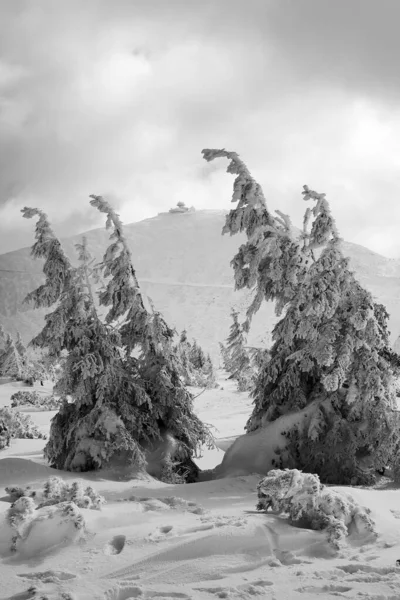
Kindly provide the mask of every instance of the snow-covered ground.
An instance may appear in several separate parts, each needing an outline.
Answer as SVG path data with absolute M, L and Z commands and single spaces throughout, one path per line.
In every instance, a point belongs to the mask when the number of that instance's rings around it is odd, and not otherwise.
M 43 440 L 13 440 L 11 448 L 0 452 L 0 600 L 22 600 L 33 598 L 92 600 L 127 600 L 132 598 L 233 599 L 267 598 L 279 600 L 340 597 L 375 600 L 400 600 L 400 568 L 395 565 L 400 556 L 400 491 L 389 485 L 378 489 L 345 488 L 360 504 L 371 509 L 379 535 L 375 542 L 363 544 L 350 536 L 344 550 L 334 558 L 323 533 L 292 527 L 284 517 L 256 512 L 258 475 L 251 475 L 176 486 L 164 484 L 149 478 L 127 481 L 120 480 L 111 473 L 77 475 L 55 471 L 46 466 L 42 456 Z M 101 511 L 82 509 L 88 531 L 81 537 L 51 508 L 43 509 L 22 551 L 13 556 L 9 551 L 10 532 L 3 519 L 9 505 L 4 488 L 11 484 L 26 485 L 39 489 L 50 475 L 62 476 L 69 480 L 78 478 L 91 485 L 108 500 Z M 251 409 L 251 401 L 246 394 L 236 393 L 234 383 L 221 377 L 220 388 L 204 392 L 195 399 L 196 411 L 204 421 L 214 426 L 219 448 L 205 453 L 198 463 L 204 469 L 212 468 L 221 462 L 224 450 L 240 435 Z M 30 412 L 32 419 L 46 433 L 53 412 Z M 21 384 L 0 385 L 0 407 L 9 404 L 9 397 Z M 36 391 L 47 393 L 51 390 L 37 386 Z

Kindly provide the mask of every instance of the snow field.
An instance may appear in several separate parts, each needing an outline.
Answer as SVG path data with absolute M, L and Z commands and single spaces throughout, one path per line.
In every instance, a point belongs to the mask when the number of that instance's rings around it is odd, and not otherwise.
M 46 466 L 41 456 L 44 440 L 13 440 L 11 447 L 0 454 L 0 567 L 1 578 L 0 599 L 47 598 L 51 600 L 128 600 L 132 598 L 150 598 L 207 600 L 221 598 L 246 600 L 255 597 L 278 600 L 339 597 L 374 600 L 398 600 L 400 596 L 400 568 L 395 566 L 400 554 L 400 528 L 399 491 L 393 488 L 381 489 L 341 488 L 360 504 L 370 509 L 378 534 L 376 541 L 367 544 L 356 535 L 350 535 L 340 553 L 333 553 L 324 533 L 291 526 L 285 516 L 256 512 L 258 474 L 248 474 L 175 486 L 162 483 L 146 476 L 129 481 L 115 473 L 61 473 Z M 79 532 L 63 520 L 55 506 L 39 510 L 26 541 L 13 556 L 8 550 L 9 533 L 3 522 L 9 505 L 5 491 L 7 485 L 30 485 L 32 490 L 40 490 L 45 480 L 54 475 L 70 480 L 81 479 L 84 486 L 90 485 L 108 500 L 101 511 L 79 509 L 85 521 L 85 532 Z M 207 391 L 195 401 L 196 412 L 204 421 L 216 427 L 218 450 L 206 452 L 197 463 L 204 468 L 213 468 L 220 463 L 222 454 L 243 431 L 243 426 L 251 408 L 251 399 L 235 391 L 234 384 L 221 378 L 221 388 Z M 43 432 L 48 427 L 52 413 L 35 413 L 32 419 L 42 419 Z M 0 386 L 0 406 L 6 404 L 7 386 Z

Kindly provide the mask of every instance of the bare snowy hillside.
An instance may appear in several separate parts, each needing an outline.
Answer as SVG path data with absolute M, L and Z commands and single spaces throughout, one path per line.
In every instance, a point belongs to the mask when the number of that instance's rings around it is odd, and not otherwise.
M 126 236 L 130 245 L 139 280 L 145 293 L 150 296 L 158 309 L 162 311 L 168 322 L 180 330 L 184 328 L 216 357 L 218 353 L 218 342 L 226 337 L 230 324 L 230 306 L 244 310 L 248 302 L 244 293 L 233 292 L 233 274 L 230 263 L 238 247 L 245 240 L 239 236 L 221 236 L 227 210 L 203 210 L 189 213 L 163 213 L 155 217 L 125 226 Z M 29 247 L 0 256 L 0 319 L 10 332 L 20 331 L 26 342 L 38 331 L 43 321 L 44 311 L 34 311 L 22 303 L 26 293 L 42 281 L 41 263 L 31 259 Z M 344 242 L 344 253 L 351 258 L 351 264 L 362 283 L 370 290 L 376 299 L 385 304 L 390 314 L 390 326 L 393 342 L 400 333 L 400 261 L 383 257 L 361 246 Z M 250 343 L 259 344 L 263 339 L 268 343 L 269 337 L 265 330 L 270 331 L 275 320 L 272 304 L 263 306 L 254 323 Z M 109 234 L 105 229 L 97 229 L 86 233 L 91 253 L 100 259 L 106 247 Z M 81 235 L 62 240 L 65 251 L 71 258 L 75 257 L 74 243 L 80 241 Z

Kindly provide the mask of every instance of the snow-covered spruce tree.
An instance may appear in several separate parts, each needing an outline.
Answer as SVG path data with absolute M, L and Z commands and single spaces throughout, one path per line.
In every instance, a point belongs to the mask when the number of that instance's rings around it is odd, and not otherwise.
M 41 381 L 50 379 L 54 383 L 57 378 L 56 372 L 57 358 L 49 356 L 47 352 L 37 348 L 35 349 L 29 347 L 26 352 L 23 362 L 23 379 L 30 382 Z
M 339 483 L 362 482 L 368 480 L 363 464 L 378 469 L 392 460 L 399 445 L 399 420 L 394 408 L 393 374 L 394 366 L 389 347 L 386 312 L 357 281 L 341 251 L 341 241 L 325 195 L 316 193 L 304 185 L 303 200 L 315 202 L 314 207 L 306 209 L 301 236 L 296 235 L 288 216 L 276 210 L 277 216 L 272 216 L 268 210 L 261 188 L 237 154 L 223 150 L 203 150 L 204 158 L 209 161 L 221 156 L 229 159 L 228 172 L 236 174 L 232 201 L 239 203 L 227 216 L 223 233 L 233 234 L 244 231 L 248 237 L 232 261 L 237 289 L 249 288 L 254 290 L 254 298 L 247 312 L 246 330 L 250 327 L 251 318 L 264 300 L 275 300 L 277 316 L 284 314 L 274 329 L 269 360 L 262 367 L 253 393 L 254 407 L 246 427 L 248 432 L 258 429 L 289 413 L 298 413 L 298 419 L 293 418 L 293 426 L 286 432 L 288 443 L 281 457 L 285 467 L 295 467 L 318 474 L 323 481 Z
M 202 371 L 207 377 L 207 379 L 210 385 L 216 382 L 216 377 L 214 369 L 214 365 L 210 355 L 208 352 L 205 357 L 205 361 L 203 366 Z
M 225 344 L 220 343 L 220 351 L 223 361 L 223 366 L 225 371 L 230 374 L 230 379 L 236 380 L 238 391 L 242 392 L 247 391 L 251 391 L 254 387 L 256 376 L 259 370 L 258 349 L 252 348 L 246 345 L 247 333 L 239 321 L 239 314 L 236 310 L 231 309 L 232 322 L 229 334 Z
M 200 370 L 205 366 L 206 361 L 206 357 L 202 349 L 198 344 L 196 340 L 194 340 L 190 348 L 189 357 L 192 364 L 195 369 Z
M 239 391 L 247 391 L 253 388 L 255 374 L 251 359 L 250 354 L 246 348 L 247 335 L 239 321 L 239 313 L 233 309 L 231 311 L 232 323 L 226 344 L 226 348 L 229 356 L 229 370 L 231 377 L 236 380 Z
M 110 460 L 118 456 L 138 467 L 144 465 L 144 453 L 138 441 L 137 432 L 150 400 L 139 383 L 137 371 L 124 363 L 120 334 L 112 327 L 103 323 L 98 317 L 93 301 L 89 277 L 87 254 L 84 244 L 78 247 L 80 263 L 78 268 L 73 267 L 63 251 L 51 228 L 46 215 L 38 209 L 25 208 L 22 212 L 25 218 L 38 217 L 36 228 L 36 241 L 32 248 L 32 255 L 36 258 L 44 258 L 45 283 L 27 296 L 26 301 L 32 301 L 35 307 L 55 307 L 53 311 L 45 316 L 45 328 L 30 342 L 34 347 L 46 348 L 50 356 L 59 356 L 66 351 L 67 355 L 62 372 L 53 391 L 64 398 L 63 406 L 52 420 L 49 439 L 45 449 L 45 455 L 53 467 L 65 470 L 85 471 L 106 466 Z M 67 399 L 67 395 L 73 398 L 71 403 Z
M 23 371 L 23 360 L 18 351 L 15 343 L 11 336 L 7 335 L 6 337 L 4 350 L 1 355 L 0 360 L 0 375 L 6 377 L 10 377 L 20 379 L 22 375 Z
M 187 337 L 187 331 L 183 330 L 180 336 L 178 343 L 174 345 L 174 350 L 177 354 L 178 358 L 178 365 L 179 373 L 185 385 L 189 386 L 210 387 L 214 387 L 216 383 L 216 377 L 213 364 L 210 355 L 206 355 L 195 339 L 191 345 Z
M 221 342 L 219 342 L 220 353 L 222 360 L 222 366 L 225 371 L 230 372 L 231 365 L 230 364 L 230 360 L 229 353 L 227 349 L 226 345 Z
M 26 348 L 23 342 L 21 335 L 19 331 L 17 331 L 17 339 L 15 343 L 16 347 L 16 348 L 18 352 L 22 358 L 25 356 L 26 352 Z
M 7 335 L 6 331 L 5 331 L 3 326 L 0 322 L 0 358 L 4 350 L 6 345 Z
M 183 330 L 181 334 L 177 343 L 175 344 L 174 349 L 179 358 L 179 374 L 185 385 L 191 385 L 191 366 L 189 356 L 191 345 L 187 337 L 187 331 Z
M 91 205 L 107 215 L 106 228 L 112 229 L 111 242 L 103 258 L 102 267 L 103 276 L 108 279 L 107 285 L 99 294 L 100 304 L 110 308 L 105 318 L 107 324 L 118 326 L 126 364 L 138 371 L 140 384 L 144 390 L 145 396 L 142 401 L 140 419 L 135 415 L 135 435 L 141 445 L 156 443 L 166 435 L 172 435 L 177 442 L 174 465 L 178 474 L 196 471 L 192 458 L 203 443 L 212 443 L 210 433 L 193 411 L 193 398 L 181 381 L 179 374 L 179 358 L 173 347 L 174 330 L 169 327 L 159 312 L 152 305 L 150 312 L 146 309 L 132 262 L 132 256 L 123 233 L 123 228 L 119 217 L 108 203 L 100 196 L 92 195 Z M 136 352 L 136 359 L 131 355 Z

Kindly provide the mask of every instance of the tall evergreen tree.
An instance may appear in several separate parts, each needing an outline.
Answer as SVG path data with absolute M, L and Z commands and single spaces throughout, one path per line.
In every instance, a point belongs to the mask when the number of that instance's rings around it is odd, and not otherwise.
M 238 391 L 243 392 L 252 390 L 254 386 L 255 377 L 259 367 L 253 359 L 253 354 L 251 350 L 246 346 L 247 334 L 244 328 L 239 321 L 239 313 L 233 309 L 231 311 L 232 322 L 226 344 L 220 344 L 220 350 L 223 358 L 224 368 L 230 375 L 230 379 L 236 380 Z
M 178 342 L 175 348 L 176 353 L 179 357 L 180 371 L 180 375 L 186 385 L 191 385 L 191 370 L 190 355 L 191 345 L 187 337 L 187 331 L 183 330 L 181 334 Z
M 193 412 L 193 398 L 180 380 L 178 357 L 173 346 L 175 331 L 168 326 L 160 313 L 152 308 L 151 313 L 146 309 L 132 262 L 132 256 L 123 233 L 123 228 L 119 217 L 108 203 L 100 196 L 92 195 L 91 205 L 107 215 L 106 228 L 112 229 L 111 244 L 104 255 L 102 265 L 104 277 L 110 277 L 106 287 L 99 295 L 100 303 L 110 309 L 105 318 L 107 323 L 116 324 L 118 319 L 122 346 L 128 360 L 134 350 L 138 350 L 139 354 L 136 363 L 141 381 L 150 403 L 140 432 L 144 440 L 156 441 L 166 431 L 172 434 L 179 443 L 177 454 L 181 463 L 178 469 L 193 468 L 192 457 L 203 443 L 211 443 L 211 437 L 207 429 Z
M 46 351 L 39 350 L 38 348 L 34 349 L 31 347 L 27 349 L 23 359 L 23 373 L 22 375 L 24 380 L 32 382 L 39 380 L 41 381 L 49 379 L 54 382 L 57 379 L 56 374 L 56 370 L 57 358 L 49 356 Z
M 1 366 L 4 353 L 6 346 L 7 335 L 1 323 L 0 324 L 0 376 L 2 376 L 2 371 Z
M 16 345 L 14 341 L 10 335 L 6 335 L 5 347 L 0 357 L 0 375 L 7 377 L 17 378 L 21 378 L 23 370 L 23 363 L 22 358 L 19 353 L 17 349 Z
M 123 240 L 121 225 L 110 208 L 109 223 L 115 222 L 112 244 L 106 253 L 103 268 L 106 276 L 111 276 L 105 288 L 100 293 L 100 304 L 111 306 L 104 324 L 97 314 L 91 284 L 92 269 L 90 257 L 85 242 L 77 245 L 80 265 L 74 269 L 63 251 L 51 228 L 46 215 L 38 209 L 25 208 L 22 212 L 25 218 L 38 217 L 36 228 L 36 241 L 32 248 L 32 256 L 44 258 L 45 283 L 29 294 L 26 300 L 33 302 L 35 307 L 55 305 L 55 309 L 45 317 L 45 326 L 32 342 L 35 347 L 47 348 L 50 356 L 57 356 L 66 351 L 67 355 L 62 374 L 54 389 L 66 398 L 59 412 L 52 421 L 49 440 L 45 448 L 45 455 L 54 467 L 67 470 L 88 470 L 116 463 L 129 464 L 137 468 L 143 467 L 146 461 L 145 450 L 149 443 L 161 437 L 162 429 L 172 431 L 181 443 L 181 454 L 189 459 L 196 449 L 207 437 L 207 431 L 191 411 L 191 398 L 176 380 L 172 362 L 168 355 L 168 342 L 172 332 L 158 314 L 149 315 L 144 306 L 130 258 L 130 253 Z M 141 347 L 140 359 L 135 358 L 130 354 L 138 343 Z M 116 327 L 116 319 L 123 319 L 120 331 Z M 73 403 L 67 401 L 66 395 L 73 397 Z M 97 207 L 106 208 L 99 200 Z
M 197 370 L 201 370 L 204 368 L 206 361 L 206 357 L 202 349 L 198 344 L 196 340 L 194 340 L 190 348 L 189 355 L 189 359 L 193 366 Z
M 254 407 L 246 427 L 249 433 L 289 413 L 298 412 L 299 416 L 287 433 L 288 441 L 285 451 L 281 456 L 284 466 L 293 466 L 317 473 L 326 481 L 344 483 L 365 481 L 367 477 L 361 467 L 366 457 L 376 469 L 393 459 L 399 445 L 399 431 L 397 415 L 394 411 L 393 362 L 390 358 L 386 312 L 358 282 L 348 267 L 348 260 L 342 254 L 340 238 L 326 198 L 304 186 L 303 196 L 305 201 L 312 201 L 314 206 L 306 210 L 300 238 L 294 231 L 289 217 L 276 210 L 275 218 L 269 213 L 262 190 L 238 155 L 224 150 L 203 150 L 204 158 L 209 161 L 223 156 L 230 160 L 228 171 L 237 175 L 234 185 L 233 201 L 239 202 L 228 214 L 223 232 L 233 234 L 244 231 L 248 237 L 232 261 L 237 289 L 249 288 L 254 290 L 254 298 L 247 312 L 246 330 L 250 327 L 252 317 L 264 300 L 275 300 L 277 315 L 284 315 L 274 328 L 270 358 L 262 367 L 253 393 Z
M 30 343 L 35 347 L 48 349 L 49 355 L 57 357 L 64 351 L 68 353 L 62 374 L 55 387 L 55 392 L 65 398 L 59 413 L 52 420 L 49 439 L 45 449 L 45 455 L 53 467 L 68 470 L 88 470 L 102 466 L 115 454 L 130 451 L 132 457 L 141 455 L 137 444 L 118 415 L 118 402 L 126 400 L 128 396 L 143 395 L 130 380 L 126 381 L 126 372 L 122 367 L 119 349 L 120 341 L 118 333 L 105 326 L 98 318 L 86 286 L 82 268 L 74 268 L 63 251 L 48 222 L 47 215 L 38 209 L 25 208 L 22 215 L 27 218 L 38 217 L 36 228 L 36 241 L 32 248 L 32 256 L 45 258 L 43 269 L 46 276 L 45 283 L 27 296 L 26 301 L 33 302 L 34 307 L 55 307 L 53 311 L 46 315 L 44 328 Z M 73 399 L 73 403 L 69 403 L 65 397 L 68 393 Z
M 230 357 L 227 347 L 221 342 L 219 342 L 220 354 L 221 354 L 222 362 L 223 369 L 228 372 L 230 372 L 231 368 Z
M 19 331 L 17 331 L 17 339 L 15 343 L 17 351 L 18 351 L 22 359 L 26 354 L 26 348 L 23 342 L 21 335 Z
M 250 358 L 248 353 L 245 348 L 246 340 L 246 335 L 239 321 L 239 313 L 232 308 L 231 314 L 232 322 L 229 335 L 227 339 L 227 349 L 230 359 L 230 373 L 233 378 L 239 380 L 242 374 L 251 368 Z
M 191 345 L 187 337 L 187 331 L 183 329 L 178 342 L 174 347 L 176 353 L 179 358 L 179 373 L 185 385 L 192 386 L 202 386 L 211 387 L 215 386 L 216 378 L 212 361 L 210 355 L 206 355 L 195 339 Z
M 6 346 L 7 335 L 1 323 L 0 324 L 0 357 Z

